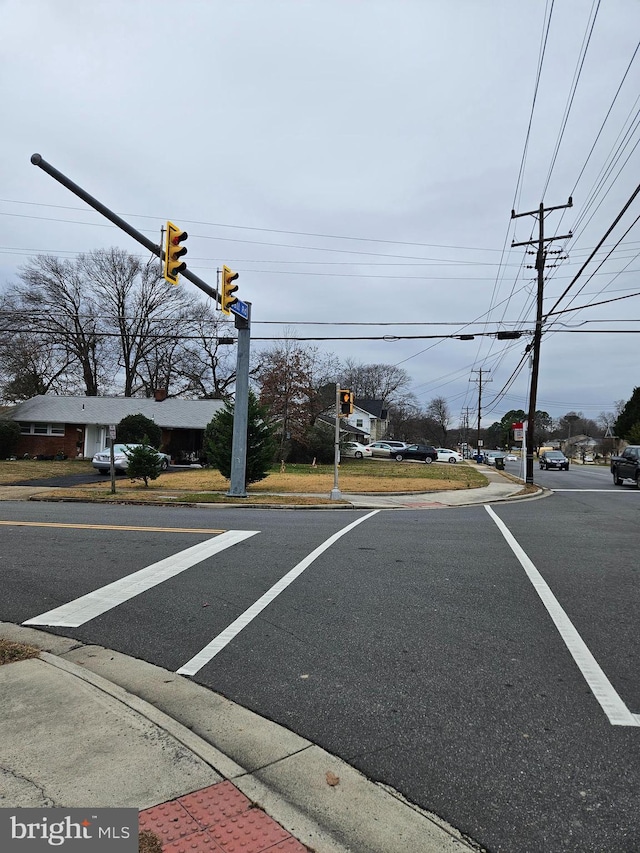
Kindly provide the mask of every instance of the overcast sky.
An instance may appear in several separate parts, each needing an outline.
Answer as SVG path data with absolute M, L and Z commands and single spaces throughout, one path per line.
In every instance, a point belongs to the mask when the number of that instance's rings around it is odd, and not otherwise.
M 0 0 L 2 117 L 0 287 L 7 287 L 28 258 L 40 252 L 66 256 L 113 245 L 147 257 L 143 249 L 30 162 L 34 151 L 154 240 L 167 218 L 189 231 L 187 263 L 202 278 L 215 286 L 216 269 L 225 263 L 240 273 L 238 297 L 253 304 L 252 348 L 268 346 L 257 338 L 290 335 L 339 338 L 312 344 L 357 362 L 397 364 L 408 370 L 419 403 L 445 396 L 456 420 L 467 407 L 472 425 L 477 417 L 479 371 L 483 371 L 483 426 L 513 408 L 528 408 L 530 333 L 517 340 L 401 339 L 406 336 L 468 334 L 534 328 L 535 309 L 535 257 L 510 246 L 538 235 L 536 218 L 511 219 L 511 213 L 564 205 L 573 194 L 573 209 L 545 213 L 545 236 L 574 234 L 547 247 L 567 251 L 546 274 L 544 309 L 550 311 L 637 188 L 640 174 L 639 75 L 640 2 L 632 0 L 179 0 Z M 560 315 L 542 342 L 538 405 L 556 417 L 575 409 L 594 419 L 640 385 L 639 346 L 640 317 L 640 250 L 640 194 L 556 309 L 590 306 Z M 397 340 L 347 340 L 356 336 L 401 338 Z M 624 296 L 631 297 L 601 306 L 592 303 Z M 630 228 L 604 264 L 598 265 Z

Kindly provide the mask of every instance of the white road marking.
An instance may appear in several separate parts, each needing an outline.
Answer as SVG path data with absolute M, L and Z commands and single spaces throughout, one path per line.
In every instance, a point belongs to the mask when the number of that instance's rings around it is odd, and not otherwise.
M 37 625 L 71 627 L 77 627 L 149 589 L 179 574 L 194 565 L 256 534 L 260 531 L 250 531 L 230 530 L 220 535 L 197 544 L 59 607 L 25 621 L 23 625 Z
M 631 487 L 625 490 L 624 487 L 607 489 L 579 489 L 561 488 L 551 487 L 553 492 L 593 492 L 597 493 L 640 494 L 640 491 L 636 490 Z
M 323 553 L 344 535 L 379 512 L 379 510 L 374 510 L 335 533 L 313 551 L 278 581 L 259 599 L 205 647 L 177 670 L 177 674 L 193 675 L 197 672 L 223 649 L 254 619 L 309 566 Z
M 608 679 L 545 581 L 532 562 L 505 524 L 496 514 L 488 504 L 484 506 L 522 566 L 553 621 L 563 640 L 591 690 L 612 725 L 640 726 L 640 716 L 631 713 Z

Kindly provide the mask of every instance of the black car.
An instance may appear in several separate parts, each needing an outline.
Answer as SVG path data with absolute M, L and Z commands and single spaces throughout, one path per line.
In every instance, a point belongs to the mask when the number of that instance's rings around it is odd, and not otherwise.
M 413 460 L 423 461 L 427 464 L 431 464 L 432 462 L 437 460 L 437 451 L 435 447 L 431 446 L 416 444 L 415 443 L 398 450 L 393 454 L 396 461 Z
M 540 469 L 551 469 L 569 470 L 569 459 L 560 451 L 544 451 L 540 457 Z

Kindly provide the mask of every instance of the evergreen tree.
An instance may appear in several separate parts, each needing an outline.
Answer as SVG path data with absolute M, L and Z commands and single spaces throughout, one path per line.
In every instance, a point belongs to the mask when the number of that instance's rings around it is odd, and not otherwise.
M 149 480 L 155 480 L 161 472 L 161 460 L 155 451 L 148 443 L 148 438 L 145 434 L 142 444 L 125 451 L 128 460 L 127 469 L 127 474 L 132 480 L 139 479 L 143 479 L 145 487 L 148 487 Z
M 269 422 L 267 409 L 259 403 L 254 393 L 249 390 L 248 410 L 247 453 L 245 479 L 245 485 L 265 479 L 274 460 L 275 444 L 273 437 L 273 428 Z M 233 426 L 234 407 L 228 400 L 224 407 L 216 413 L 205 429 L 204 448 L 209 463 L 219 470 L 226 479 L 230 479 L 231 473 Z
M 4 459 L 14 454 L 16 448 L 21 435 L 20 425 L 16 421 L 0 419 L 0 458 Z
M 624 406 L 614 425 L 615 433 L 617 437 L 630 441 L 632 432 L 635 427 L 640 427 L 640 386 L 635 388 L 631 398 Z

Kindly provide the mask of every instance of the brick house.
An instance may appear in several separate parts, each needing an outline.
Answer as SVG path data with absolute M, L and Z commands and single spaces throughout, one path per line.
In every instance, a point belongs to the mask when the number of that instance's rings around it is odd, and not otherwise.
M 158 391 L 154 398 L 94 397 L 69 397 L 46 394 L 37 396 L 18 404 L 4 414 L 21 425 L 21 436 L 16 455 L 41 456 L 45 457 L 90 458 L 107 445 L 108 428 L 110 424 L 116 424 L 128 415 L 141 414 L 155 422 L 162 430 L 161 450 L 176 459 L 197 459 L 202 450 L 204 429 L 213 417 L 225 404 L 220 400 L 191 400 L 167 398 L 165 391 Z

